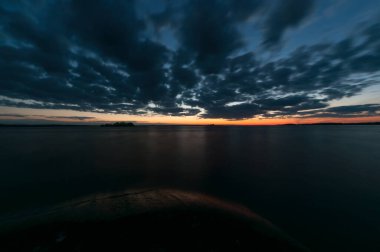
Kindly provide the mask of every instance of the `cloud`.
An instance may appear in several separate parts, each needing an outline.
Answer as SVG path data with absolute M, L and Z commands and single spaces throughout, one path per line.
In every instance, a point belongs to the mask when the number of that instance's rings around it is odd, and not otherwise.
M 53 119 L 62 119 L 77 120 L 81 121 L 93 119 L 96 119 L 96 117 L 82 116 L 56 116 L 38 115 L 32 115 L 18 114 L 6 113 L 4 114 L 0 114 L 0 117 L 9 117 L 24 118 L 28 118 L 28 119 L 32 118 L 36 118 Z
M 212 73 L 218 73 L 223 66 L 226 57 L 241 48 L 244 44 L 242 36 L 238 31 L 237 25 L 255 13 L 264 1 L 242 1 L 238 3 L 232 0 L 228 1 L 223 1 L 213 0 L 207 1 L 195 0 L 188 3 L 185 7 L 185 11 L 179 27 L 177 31 L 179 35 L 179 39 L 184 50 L 195 57 L 195 64 L 202 72 L 207 74 Z
M 359 117 L 363 117 L 380 116 L 380 104 L 363 104 L 361 105 L 353 105 L 343 106 L 331 107 L 302 113 L 297 116 L 312 118 L 342 118 Z
M 26 115 L 16 114 L 0 114 L 0 117 L 20 117 L 21 118 L 26 117 Z
M 284 1 L 278 1 L 275 7 L 272 12 L 267 19 L 265 23 L 264 30 L 264 37 L 263 44 L 267 47 L 271 47 L 277 45 L 281 40 L 285 32 L 290 28 L 296 27 L 309 16 L 312 11 L 314 4 L 314 0 L 288 0 Z
M 330 101 L 359 94 L 364 88 L 377 83 L 380 72 L 380 22 L 365 23 L 355 34 L 337 41 L 302 46 L 288 54 L 268 60 L 257 52 L 247 51 L 247 42 L 241 28 L 254 20 L 263 25 L 249 27 L 258 31 L 258 38 L 268 51 L 282 43 L 287 30 L 301 26 L 313 12 L 314 1 L 304 0 L 275 1 L 273 5 L 261 0 L 251 1 L 216 0 L 204 1 L 176 1 L 155 12 L 144 13 L 134 1 L 81 1 L 59 0 L 52 2 L 41 1 L 33 6 L 26 1 L 1 1 L 0 6 L 0 106 L 60 109 L 106 113 L 143 114 L 156 114 L 176 116 L 193 115 L 204 118 L 246 119 L 257 116 L 262 118 L 292 116 L 311 116 L 304 111 L 317 110 L 321 114 L 349 115 L 344 110 L 336 111 L 328 110 Z M 173 39 L 178 41 L 178 48 L 172 48 L 157 38 L 156 31 L 164 34 L 170 29 Z M 372 105 L 362 107 L 364 113 L 375 115 Z M 66 117 L 70 119 L 84 120 L 92 118 Z
M 95 117 L 81 116 L 43 116 L 43 117 L 51 119 L 62 119 L 77 120 L 82 121 L 84 120 L 95 119 Z

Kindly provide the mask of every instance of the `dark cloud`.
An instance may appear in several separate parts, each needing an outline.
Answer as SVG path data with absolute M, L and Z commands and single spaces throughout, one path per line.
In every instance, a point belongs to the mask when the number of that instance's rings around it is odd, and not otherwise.
M 301 24 L 304 19 L 309 16 L 313 8 L 314 0 L 287 0 L 285 1 L 278 1 L 273 11 L 266 20 L 264 28 L 264 37 L 263 44 L 268 47 L 276 46 L 281 40 L 283 36 L 287 29 L 295 27 Z
M 252 103 L 243 103 L 245 104 L 240 104 L 228 107 L 218 106 L 213 106 L 211 105 L 207 107 L 207 114 L 203 115 L 202 116 L 202 117 L 207 118 L 225 118 L 230 120 L 245 119 L 250 118 L 256 115 L 264 113 L 264 109 L 263 111 L 258 104 Z
M 81 116 L 44 116 L 45 118 L 54 119 L 61 119 L 78 120 L 82 121 L 84 120 L 95 119 L 95 117 Z
M 38 115 L 34 115 L 16 114 L 9 113 L 5 114 L 0 114 L 0 117 L 12 117 L 21 118 L 25 118 L 29 120 L 34 120 L 29 118 L 34 118 L 36 117 L 46 119 L 62 119 L 77 120 L 82 121 L 92 119 L 96 119 L 96 117 L 82 116 L 54 116 Z
M 18 117 L 23 118 L 21 117 L 26 117 L 26 115 L 16 114 L 0 114 L 0 117 Z
M 337 111 L 330 110 L 329 101 L 355 95 L 365 88 L 376 83 L 380 64 L 380 23 L 376 21 L 364 25 L 353 35 L 337 42 L 303 46 L 284 56 L 269 60 L 247 50 L 247 43 L 241 31 L 241 26 L 255 20 L 263 25 L 262 30 L 258 27 L 256 32 L 263 32 L 259 38 L 268 50 L 280 44 L 286 31 L 301 25 L 312 13 L 314 1 L 304 0 L 269 1 L 253 0 L 235 1 L 231 0 L 189 1 L 174 1 L 155 12 L 141 13 L 134 1 L 104 0 L 86 1 L 59 0 L 39 2 L 33 5 L 26 1 L 1 1 L 0 9 L 0 105 L 5 106 L 58 109 L 111 113 L 140 114 L 157 114 L 177 116 L 195 115 L 205 118 L 243 119 L 255 116 L 266 117 L 312 116 L 308 110 L 318 111 L 318 115 L 350 115 L 343 110 Z M 175 50 L 156 37 L 156 32 L 170 31 L 179 46 Z M 364 111 L 352 114 L 376 115 L 375 105 L 361 107 Z M 69 119 L 85 120 L 91 118 L 73 117 Z
M 263 1 L 241 1 L 238 3 L 232 0 L 227 1 L 213 0 L 205 1 L 199 0 L 191 1 L 185 6 L 185 10 L 180 27 L 178 29 L 179 39 L 184 50 L 195 56 L 196 65 L 202 72 L 207 74 L 212 73 L 218 73 L 223 65 L 227 57 L 242 47 L 244 43 L 241 35 L 238 31 L 237 24 L 243 21 L 256 12 L 258 8 L 262 5 Z
M 64 119 L 79 120 L 83 121 L 81 120 L 95 119 L 95 117 L 83 116 L 51 116 L 39 115 L 35 115 L 29 116 L 31 115 L 17 114 L 0 114 L 0 117 L 36 117 L 40 117 L 50 119 Z
M 300 113 L 300 115 L 299 116 L 311 118 L 342 118 L 359 117 L 363 117 L 380 116 L 380 104 L 364 104 L 360 105 L 352 105 L 332 107 L 316 110 L 310 112 Z

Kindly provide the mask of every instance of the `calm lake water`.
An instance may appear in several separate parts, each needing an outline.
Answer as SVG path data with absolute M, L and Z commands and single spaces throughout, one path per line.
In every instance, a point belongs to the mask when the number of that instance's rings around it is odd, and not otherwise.
M 107 192 L 139 187 L 159 186 L 198 191 L 243 204 L 274 223 L 315 251 L 380 251 L 380 126 L 288 126 L 254 127 L 152 126 L 142 126 L 131 128 L 73 127 L 48 128 L 44 127 L 0 128 L 0 214 L 21 211 L 49 205 L 98 192 Z

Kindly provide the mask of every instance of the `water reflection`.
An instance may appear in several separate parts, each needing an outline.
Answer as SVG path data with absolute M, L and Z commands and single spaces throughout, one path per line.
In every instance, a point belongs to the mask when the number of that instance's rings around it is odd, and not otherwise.
M 242 203 L 285 229 L 310 247 L 324 251 L 342 250 L 353 251 L 365 248 L 370 251 L 377 242 L 377 235 L 380 231 L 380 218 L 375 210 L 380 206 L 380 161 L 379 157 L 380 143 L 380 128 L 375 126 L 237 127 L 209 127 L 205 126 L 187 127 L 157 126 L 143 126 L 131 128 L 102 128 L 98 127 L 68 128 L 0 128 L 0 199 L 2 203 L 0 213 L 15 211 L 52 204 L 91 193 L 104 192 L 139 187 L 159 186 L 198 191 Z M 345 242 L 351 239 L 355 244 Z

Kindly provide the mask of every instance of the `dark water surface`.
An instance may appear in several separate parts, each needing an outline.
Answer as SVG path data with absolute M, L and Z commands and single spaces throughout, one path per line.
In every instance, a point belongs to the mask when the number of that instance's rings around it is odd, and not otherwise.
M 289 126 L 267 127 L 142 126 L 131 128 L 71 127 L 51 128 L 39 127 L 11 128 L 0 127 L 0 214 L 25 210 L 49 205 L 98 192 L 107 192 L 132 188 L 159 186 L 198 191 L 236 202 L 244 204 L 286 231 L 315 251 L 380 251 L 380 126 L 346 126 Z

